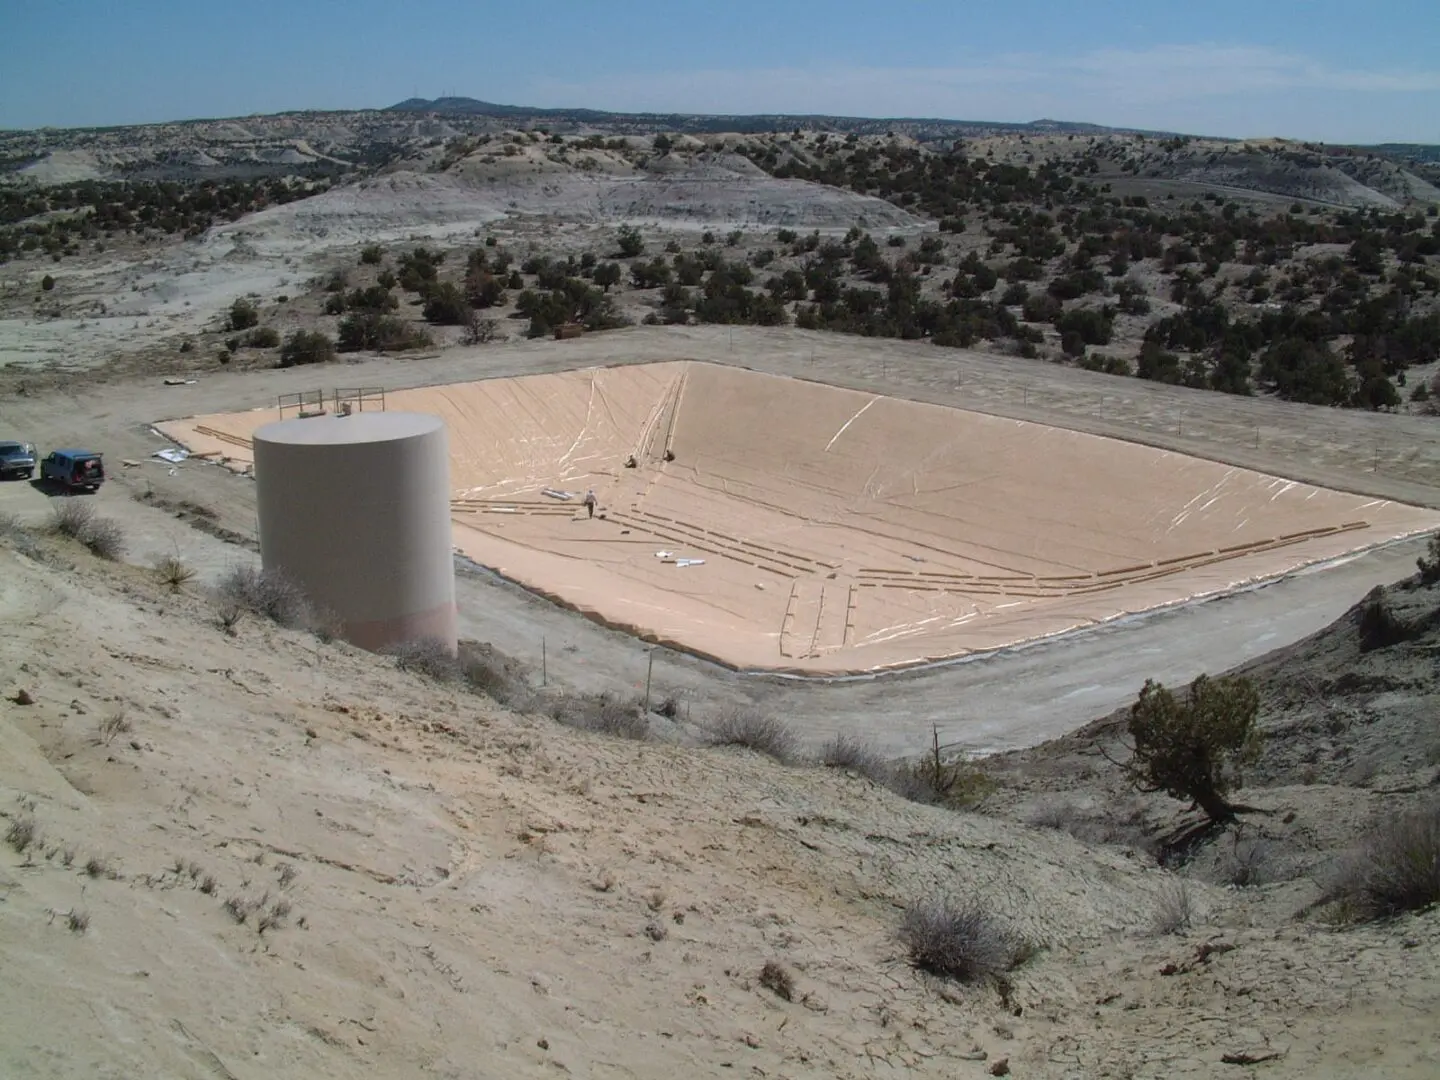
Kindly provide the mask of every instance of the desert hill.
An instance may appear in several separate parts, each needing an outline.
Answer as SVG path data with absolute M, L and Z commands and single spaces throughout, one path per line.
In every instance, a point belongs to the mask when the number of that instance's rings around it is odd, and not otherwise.
M 776 1075 L 868 1076 L 882 1066 L 918 1076 L 984 1075 L 1003 1058 L 1015 1076 L 1226 1074 L 1225 1056 L 1269 1060 L 1271 1076 L 1427 1075 L 1428 1034 L 1387 1012 L 1435 1008 L 1440 931 L 1434 912 L 1360 930 L 1288 921 L 1297 897 L 1293 881 L 1235 892 L 1192 879 L 1183 888 L 1136 850 L 1076 841 L 1060 831 L 910 803 L 848 770 L 785 767 L 747 751 L 688 749 L 659 727 L 646 743 L 572 731 L 534 710 L 516 714 L 467 691 L 395 669 L 394 662 L 246 616 L 228 633 L 198 585 L 171 590 L 150 570 L 101 562 L 71 542 L 8 525 L 0 599 L 7 623 L 33 629 L 0 641 L 6 671 L 0 773 L 7 838 L 0 860 L 5 1075 L 69 1076 L 117 1067 L 148 1074 L 463 1075 L 479 1062 L 510 1075 L 728 1075 L 737 1066 Z M 941 890 L 977 896 L 1036 951 L 996 989 L 959 987 L 909 969 L 894 934 L 905 906 Z M 792 980 L 760 979 L 767 961 Z

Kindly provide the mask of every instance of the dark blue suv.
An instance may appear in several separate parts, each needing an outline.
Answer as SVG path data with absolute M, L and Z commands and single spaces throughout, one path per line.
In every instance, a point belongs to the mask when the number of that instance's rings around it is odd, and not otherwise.
M 72 491 L 89 490 L 96 491 L 105 478 L 105 474 L 102 455 L 91 451 L 72 449 L 61 449 L 49 453 L 41 462 L 41 481 Z

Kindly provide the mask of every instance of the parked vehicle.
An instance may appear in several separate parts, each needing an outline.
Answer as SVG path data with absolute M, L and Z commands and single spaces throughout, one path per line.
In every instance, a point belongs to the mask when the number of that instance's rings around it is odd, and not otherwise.
M 18 476 L 27 479 L 32 478 L 36 464 L 36 454 L 34 444 L 6 441 L 0 441 L 0 478 Z
M 103 455 L 91 451 L 75 449 L 61 449 L 49 453 L 41 463 L 41 480 L 59 486 L 69 491 L 89 490 L 96 491 L 105 478 Z

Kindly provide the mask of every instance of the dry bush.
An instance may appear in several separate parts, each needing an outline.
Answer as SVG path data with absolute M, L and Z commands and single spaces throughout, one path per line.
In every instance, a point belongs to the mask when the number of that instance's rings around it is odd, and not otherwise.
M 111 871 L 107 860 L 99 856 L 92 856 L 86 862 L 84 868 L 85 874 L 91 878 L 97 878 L 109 875 Z
M 393 657 L 398 668 L 403 671 L 414 673 L 442 682 L 458 681 L 462 672 L 456 656 L 445 643 L 437 638 L 425 637 L 390 645 L 380 650 L 381 654 Z
M 783 764 L 792 764 L 799 758 L 799 744 L 795 733 L 782 721 L 772 716 L 751 710 L 736 709 L 722 714 L 710 721 L 703 734 L 705 744 L 712 746 L 739 746 L 761 753 Z
M 312 605 L 308 620 L 308 627 L 317 639 L 326 644 L 344 639 L 345 624 L 343 618 L 329 608 L 319 608 Z
M 121 525 L 111 519 L 96 515 L 91 504 L 73 499 L 65 499 L 52 508 L 51 531 L 79 542 L 99 558 L 115 562 L 124 554 L 126 543 Z
M 130 720 L 126 716 L 123 709 L 117 708 L 109 713 L 99 721 L 97 726 L 99 739 L 102 744 L 108 747 L 118 735 L 128 733 L 132 730 L 133 726 Z
M 1417 567 L 1421 583 L 1427 586 L 1440 583 L 1440 532 L 1430 536 L 1426 554 L 1417 558 Z
M 5 842 L 18 854 L 25 854 L 30 847 L 37 842 L 39 832 L 33 817 L 26 815 L 20 815 L 11 819 L 5 834 Z
M 85 909 L 71 909 L 66 916 L 66 923 L 69 930 L 74 933 L 81 934 L 85 933 L 88 928 L 90 921 L 89 913 Z
M 1262 839 L 1242 840 L 1237 836 L 1229 853 L 1225 856 L 1222 866 L 1223 881 L 1231 885 L 1242 888 L 1259 886 L 1275 879 L 1276 850 L 1274 844 Z
M 898 932 L 912 965 L 924 971 L 966 983 L 975 983 L 999 977 L 1033 954 L 1033 950 L 1022 943 L 988 909 L 978 898 L 962 899 L 947 895 L 928 899 L 912 905 L 907 910 Z
M 1386 821 L 1373 830 L 1337 867 L 1325 889 L 1324 900 L 1337 905 L 1341 915 L 1360 920 L 1384 918 L 1440 902 L 1440 800 L 1426 807 Z
M 1181 879 L 1166 881 L 1157 900 L 1157 908 L 1151 924 L 1151 931 L 1157 935 L 1176 934 L 1191 927 L 1195 913 L 1194 899 L 1189 883 Z
M 287 628 L 297 628 L 306 624 L 311 616 L 311 608 L 301 588 L 284 574 L 274 570 L 264 571 L 251 566 L 237 566 L 224 577 L 217 587 L 217 595 L 222 613 L 232 606 L 261 617 Z
M 909 801 L 932 805 L 942 805 L 957 809 L 968 809 L 978 804 L 996 788 L 996 781 L 982 768 L 963 757 L 945 761 L 939 744 L 938 731 L 933 731 L 931 752 L 917 761 L 900 763 L 893 768 L 886 783 L 889 789 Z
M 1068 832 L 1070 825 L 1076 820 L 1077 810 L 1075 805 L 1067 801 L 1055 800 L 1047 800 L 1034 807 L 1026 818 L 1028 824 L 1036 828 Z
M 563 699 L 551 708 L 551 716 L 558 722 L 570 727 L 637 741 L 647 741 L 650 737 L 649 721 L 642 713 L 638 701 L 627 702 L 609 692 L 596 695 L 579 695 Z
M 1384 586 L 1376 586 L 1363 600 L 1359 615 L 1358 627 L 1362 651 L 1369 651 L 1409 641 L 1421 635 L 1425 629 L 1424 624 L 1407 618 L 1395 611 Z
M 889 785 L 894 768 L 871 743 L 854 736 L 838 734 L 822 747 L 820 758 L 821 764 L 826 767 L 843 769 L 853 772 L 881 785 Z
M 50 527 L 52 531 L 78 541 L 95 517 L 93 505 L 87 502 L 75 499 L 66 499 L 56 503 L 52 508 Z
M 237 626 L 244 614 L 245 609 L 239 602 L 229 598 L 217 597 L 215 608 L 216 622 L 220 629 L 231 636 L 235 635 Z
M 793 1001 L 795 987 L 793 975 L 789 970 L 777 961 L 772 960 L 766 962 L 762 968 L 758 980 L 761 985 L 786 1001 Z
M 121 527 L 114 519 L 96 516 L 80 541 L 97 557 L 110 561 L 119 561 L 125 552 L 127 544 Z
M 161 583 L 174 591 L 179 591 L 195 577 L 196 571 L 187 565 L 177 555 L 166 555 L 155 560 L 154 569 Z
M 0 541 L 8 542 L 19 554 L 36 561 L 43 561 L 46 555 L 38 542 L 34 531 L 21 522 L 19 518 L 9 513 L 0 513 Z
M 263 899 L 257 911 L 256 927 L 258 933 L 263 935 L 267 930 L 280 928 L 291 911 L 290 901 L 280 898 L 265 906 Z
M 496 651 L 486 646 L 467 641 L 461 643 L 459 653 L 460 675 L 469 690 L 489 697 L 498 703 L 518 707 L 528 702 L 528 687 L 521 672 Z
M 214 895 L 219 885 L 213 875 L 206 874 L 201 881 L 199 885 L 199 890 L 206 895 Z

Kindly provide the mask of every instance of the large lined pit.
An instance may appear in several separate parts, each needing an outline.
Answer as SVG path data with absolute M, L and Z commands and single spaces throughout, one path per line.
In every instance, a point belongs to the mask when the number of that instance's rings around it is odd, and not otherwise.
M 1162 450 L 1040 425 L 709 364 L 673 362 L 490 380 L 390 393 L 388 408 L 439 414 L 450 431 L 455 545 L 470 558 L 596 619 L 737 667 L 814 674 L 856 673 L 898 668 L 1000 648 L 1267 580 L 1304 566 L 1440 526 L 1435 511 L 1319 488 Z M 247 462 L 249 434 L 276 415 L 273 409 L 171 422 L 160 427 L 187 447 Z M 590 519 L 580 497 L 593 487 L 599 503 Z

